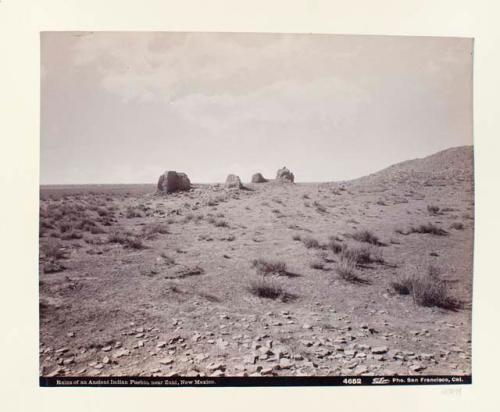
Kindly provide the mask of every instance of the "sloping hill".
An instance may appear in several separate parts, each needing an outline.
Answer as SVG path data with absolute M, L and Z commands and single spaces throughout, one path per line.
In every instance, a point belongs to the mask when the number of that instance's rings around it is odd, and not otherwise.
M 443 185 L 452 182 L 473 180 L 473 146 L 462 146 L 444 150 L 424 158 L 409 160 L 391 166 L 373 174 L 357 179 L 353 182 L 364 184 L 397 183 L 419 183 L 429 185 Z

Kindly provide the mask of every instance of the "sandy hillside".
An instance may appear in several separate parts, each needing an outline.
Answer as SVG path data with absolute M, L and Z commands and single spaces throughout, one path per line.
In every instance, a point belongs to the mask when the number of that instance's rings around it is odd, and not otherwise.
M 44 376 L 144 376 L 347 375 L 470 374 L 473 219 L 472 147 L 462 147 L 392 166 L 378 173 L 350 182 L 310 184 L 277 183 L 245 184 L 248 190 L 225 189 L 223 185 L 194 185 L 191 191 L 167 195 L 155 195 L 155 186 L 41 188 L 40 225 L 40 373 Z

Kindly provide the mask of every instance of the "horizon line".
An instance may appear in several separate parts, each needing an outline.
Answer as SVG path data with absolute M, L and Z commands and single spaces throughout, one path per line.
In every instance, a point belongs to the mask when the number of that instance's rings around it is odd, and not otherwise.
M 350 179 L 335 180 L 307 181 L 297 181 L 293 183 L 315 184 L 316 183 L 341 183 L 353 181 L 368 176 L 375 174 L 395 165 L 414 160 L 418 160 L 433 156 L 437 154 L 448 150 L 467 147 L 473 148 L 474 144 L 472 143 L 469 145 L 452 146 L 438 151 L 422 157 L 410 158 L 396 162 L 370 173 Z M 43 183 L 39 182 L 39 187 L 46 186 L 67 186 L 90 185 L 155 185 L 158 183 L 152 182 L 116 183 Z M 217 181 L 219 182 L 192 182 L 191 184 L 207 185 L 224 184 L 225 182 Z M 273 178 L 268 180 L 269 182 L 276 180 Z M 242 183 L 253 183 L 246 181 L 242 181 Z

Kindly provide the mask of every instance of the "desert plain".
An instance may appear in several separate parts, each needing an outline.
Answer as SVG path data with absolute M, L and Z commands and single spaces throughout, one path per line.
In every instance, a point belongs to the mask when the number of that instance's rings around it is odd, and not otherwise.
M 168 194 L 156 193 L 156 185 L 110 185 L 42 186 L 40 192 L 40 376 L 258 376 L 471 375 L 471 329 L 474 217 L 473 151 L 471 146 L 448 149 L 425 158 L 400 163 L 376 173 L 351 181 L 314 183 L 302 183 L 296 174 L 296 184 L 271 180 L 264 183 L 245 183 L 251 176 L 241 176 L 245 188 L 228 188 L 223 184 L 193 184 L 190 190 Z

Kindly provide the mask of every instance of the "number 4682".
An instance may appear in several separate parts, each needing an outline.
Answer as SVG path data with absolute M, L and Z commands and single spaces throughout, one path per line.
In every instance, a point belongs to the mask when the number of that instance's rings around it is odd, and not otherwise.
M 360 384 L 362 383 L 361 378 L 344 378 L 342 382 L 345 384 L 352 385 Z

